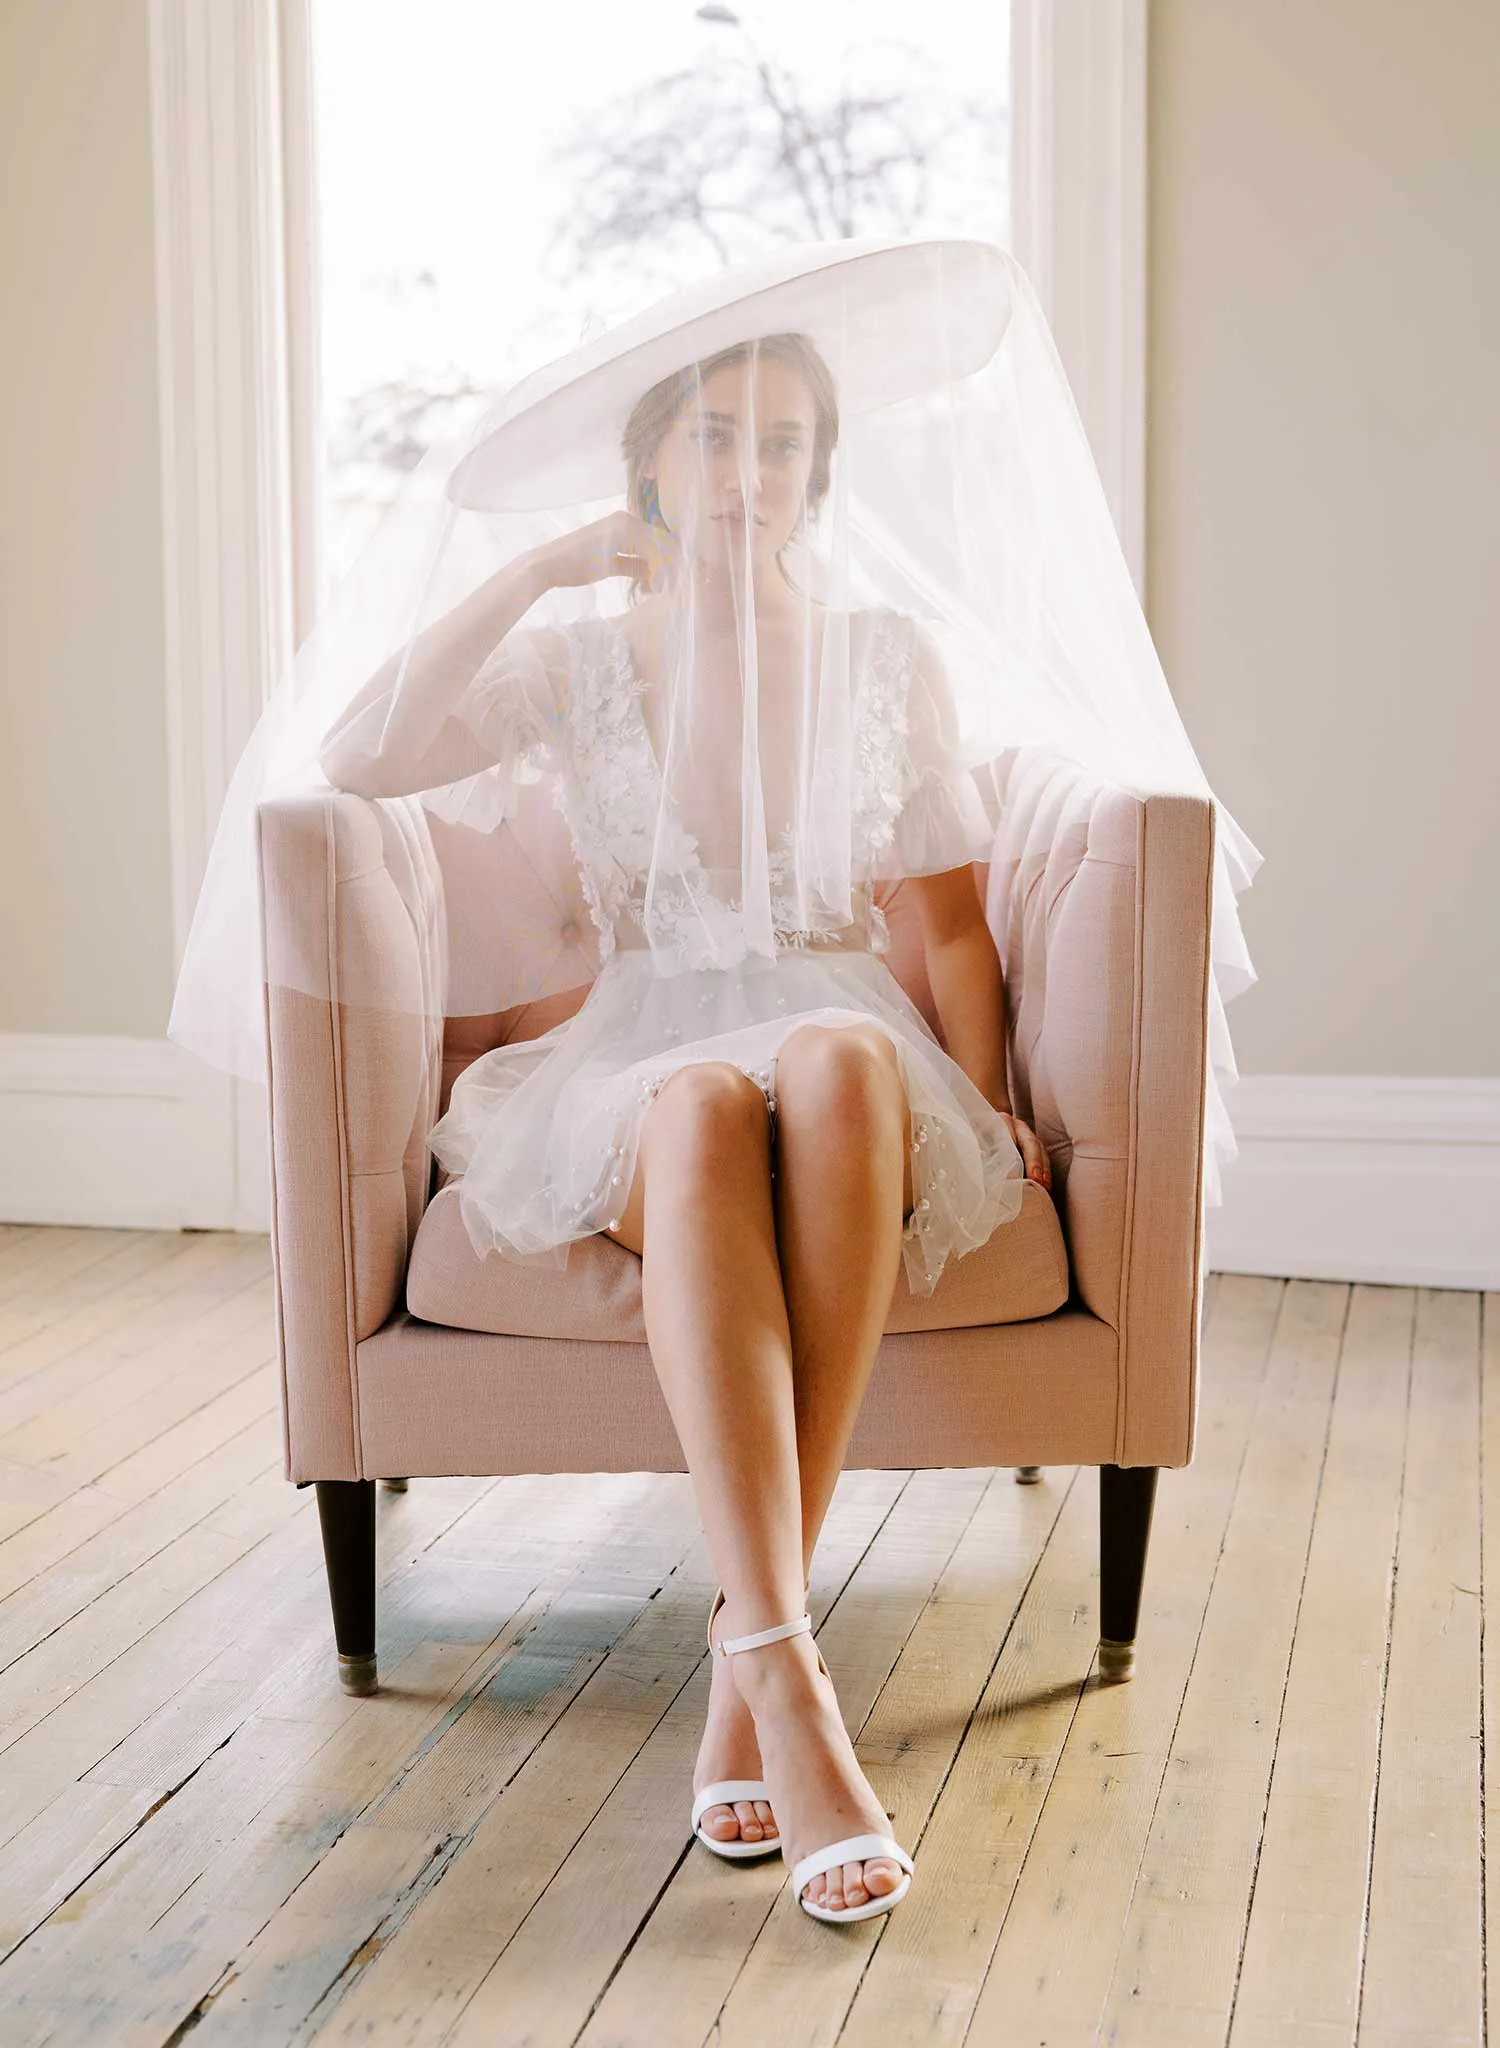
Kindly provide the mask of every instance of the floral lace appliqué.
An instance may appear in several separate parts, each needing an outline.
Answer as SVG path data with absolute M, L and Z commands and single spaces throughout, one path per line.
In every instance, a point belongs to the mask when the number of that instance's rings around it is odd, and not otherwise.
M 882 615 L 875 623 L 854 716 L 851 809 L 856 871 L 869 872 L 893 843 L 897 818 L 916 783 L 907 744 L 910 727 L 908 704 L 911 675 L 909 643 L 890 615 Z
M 645 883 L 656 853 L 659 874 L 651 906 L 653 924 L 660 918 L 688 929 L 700 922 L 691 879 L 700 871 L 693 837 L 661 816 L 660 777 L 642 706 L 644 684 L 634 670 L 625 633 L 617 628 L 603 637 L 603 648 L 582 642 L 568 695 L 567 720 L 571 773 L 564 779 L 557 796 L 572 835 L 584 896 L 599 932 L 604 957 L 613 951 L 619 926 L 628 920 L 643 929 L 646 921 Z
M 695 838 L 662 814 L 664 790 L 642 703 L 646 688 L 635 670 L 625 632 L 617 626 L 595 642 L 581 638 L 565 710 L 570 772 L 561 779 L 557 797 L 573 838 L 584 896 L 598 930 L 604 957 L 614 950 L 617 931 L 627 920 L 684 965 L 732 965 L 746 954 L 743 906 L 714 893 L 702 868 Z M 854 709 L 851 820 L 855 873 L 868 870 L 892 842 L 896 820 L 915 780 L 907 757 L 909 654 L 892 619 L 876 620 Z M 793 900 L 794 844 L 790 826 L 768 850 L 772 920 L 777 946 L 802 947 L 836 935 L 807 927 Z M 884 918 L 862 889 L 860 911 L 874 950 L 883 950 Z M 654 854 L 657 878 L 647 895 Z

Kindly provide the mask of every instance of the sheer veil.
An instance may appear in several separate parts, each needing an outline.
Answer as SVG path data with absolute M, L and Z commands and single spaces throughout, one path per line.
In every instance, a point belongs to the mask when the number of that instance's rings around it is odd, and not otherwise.
M 265 950 L 258 904 L 257 807 L 270 798 L 349 788 L 380 799 L 381 831 L 419 844 L 442 940 L 419 999 L 430 1017 L 487 1014 L 578 984 L 619 943 L 644 947 L 664 975 L 721 967 L 833 938 L 878 884 L 951 865 L 955 831 L 980 857 L 997 824 L 1010 751 L 1037 748 L 1104 782 L 1211 797 L 1216 811 L 1205 1199 L 1219 1201 L 1219 1167 L 1235 1150 L 1224 1092 L 1236 1076 L 1224 1005 L 1254 979 L 1236 905 L 1261 856 L 1210 789 L 1158 662 L 1060 361 L 1030 283 L 1008 252 L 984 242 L 898 239 L 787 248 L 674 296 L 493 397 L 467 431 L 431 449 L 296 656 L 237 768 L 219 826 L 176 989 L 170 1036 L 219 1068 L 265 1077 L 264 985 L 378 1005 L 390 992 L 348 981 L 330 991 L 327 965 Z M 651 738 L 652 786 L 624 791 L 644 900 L 612 902 L 607 882 L 586 885 L 589 928 L 560 945 L 555 922 L 524 910 L 577 892 L 572 867 L 608 876 L 608 858 L 579 859 L 604 822 L 558 792 L 565 712 L 607 722 L 637 704 Z M 446 918 L 442 879 L 454 857 L 489 862 L 503 944 Z M 588 528 L 614 573 L 528 580 L 527 564 Z M 919 687 L 882 722 L 868 714 L 896 657 L 914 666 Z

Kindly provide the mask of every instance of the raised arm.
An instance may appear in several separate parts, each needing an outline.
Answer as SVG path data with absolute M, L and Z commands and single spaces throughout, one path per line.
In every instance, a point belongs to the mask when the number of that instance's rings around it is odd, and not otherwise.
M 325 736 L 320 751 L 320 764 L 333 786 L 369 797 L 398 796 L 453 783 L 493 765 L 495 756 L 458 713 L 468 687 L 486 661 L 546 591 L 652 567 L 650 529 L 632 515 L 620 511 L 516 558 L 413 640 L 399 692 L 395 687 L 404 649 L 385 661 Z M 545 661 L 545 638 L 539 634 L 538 658 Z
M 399 651 L 382 664 L 325 737 L 320 752 L 321 766 L 332 785 L 368 797 L 390 797 L 436 787 L 475 773 L 490 763 L 476 734 L 454 715 L 466 689 L 493 649 L 510 633 L 547 587 L 533 557 L 522 557 L 487 580 L 459 605 L 423 631 L 413 643 L 399 693 L 394 690 L 400 665 Z

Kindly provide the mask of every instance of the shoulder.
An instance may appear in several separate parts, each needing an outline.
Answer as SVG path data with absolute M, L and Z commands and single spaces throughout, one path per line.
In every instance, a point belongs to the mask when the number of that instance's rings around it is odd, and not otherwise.
M 556 682 L 563 680 L 576 659 L 577 627 L 568 625 L 526 628 L 516 637 L 528 658 L 542 669 Z
M 934 662 L 939 660 L 934 642 L 925 624 L 915 614 L 893 606 L 882 605 L 859 608 L 849 613 L 851 639 L 862 637 L 868 647 L 893 650 L 918 663 Z
M 630 613 L 618 612 L 580 618 L 552 631 L 556 647 L 555 660 L 564 672 L 573 674 L 603 672 L 636 665 L 636 635 Z
M 944 693 L 945 666 L 940 649 L 928 627 L 916 615 L 887 605 L 850 612 L 851 648 L 857 660 L 873 674 L 886 677 L 891 684 L 918 685 L 930 692 Z
M 513 627 L 494 647 L 476 676 L 476 682 L 557 675 L 565 672 L 573 657 L 566 627 Z
M 502 734 L 507 745 L 515 744 L 524 732 L 536 737 L 548 731 L 561 713 L 575 659 L 566 628 L 547 627 L 533 628 L 514 627 L 494 648 L 468 685 L 458 716 L 493 742 Z

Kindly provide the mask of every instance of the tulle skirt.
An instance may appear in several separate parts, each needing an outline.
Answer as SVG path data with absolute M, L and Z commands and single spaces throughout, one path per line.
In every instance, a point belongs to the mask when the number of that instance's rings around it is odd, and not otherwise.
M 660 1086 L 685 1064 L 720 1061 L 740 1068 L 762 1087 L 774 1109 L 776 1059 L 788 1035 L 805 1025 L 874 1025 L 888 1036 L 896 1052 L 911 1117 L 912 1201 L 902 1249 L 911 1292 L 930 1294 L 947 1260 L 982 1244 L 1021 1208 L 1025 1166 L 1004 1121 L 941 1046 L 884 962 L 867 952 L 807 947 L 723 968 L 661 975 L 646 950 L 619 950 L 609 957 L 580 1012 L 539 1039 L 498 1048 L 474 1061 L 454 1082 L 447 1111 L 429 1135 L 440 1165 L 461 1178 L 460 1213 L 477 1252 L 562 1263 L 568 1245 L 617 1221 L 631 1185 L 643 1121 Z

